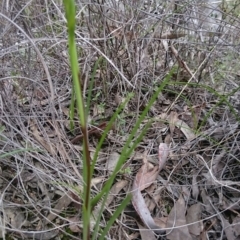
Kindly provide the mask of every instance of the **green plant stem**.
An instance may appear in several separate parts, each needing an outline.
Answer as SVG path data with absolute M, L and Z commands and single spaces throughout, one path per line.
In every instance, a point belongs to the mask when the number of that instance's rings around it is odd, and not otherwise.
M 74 111 L 75 99 L 75 95 L 73 90 L 71 96 L 70 110 L 69 114 L 70 120 L 70 129 L 72 133 L 74 129 Z
M 68 36 L 69 52 L 71 69 L 73 80 L 73 88 L 77 103 L 78 111 L 78 117 L 80 121 L 82 133 L 83 133 L 83 178 L 84 182 L 83 201 L 83 240 L 90 240 L 90 215 L 91 209 L 90 205 L 91 175 L 91 160 L 89 150 L 89 146 L 87 126 L 86 115 L 82 93 L 80 83 L 80 79 L 77 77 L 80 76 L 79 71 L 78 63 L 77 50 L 75 40 L 75 4 L 74 0 L 64 0 L 65 9 L 67 21 L 68 32 Z

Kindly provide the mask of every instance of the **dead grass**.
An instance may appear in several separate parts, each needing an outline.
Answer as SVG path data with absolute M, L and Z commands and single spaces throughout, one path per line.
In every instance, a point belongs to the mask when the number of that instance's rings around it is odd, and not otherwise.
M 95 75 L 89 119 L 89 126 L 91 150 L 93 155 L 99 137 L 110 117 L 129 92 L 135 92 L 134 97 L 116 121 L 114 128 L 110 131 L 98 158 L 92 188 L 93 194 L 100 190 L 117 160 L 128 134 L 156 88 L 170 69 L 175 68 L 175 73 L 172 80 L 150 110 L 147 118 L 155 118 L 154 122 L 132 157 L 125 164 L 111 191 L 101 223 L 103 227 L 127 192 L 131 191 L 132 182 L 142 164 L 143 152 L 148 151 L 148 161 L 156 163 L 158 144 L 163 141 L 170 144 L 171 153 L 165 169 L 160 172 L 156 182 L 145 191 L 145 198 L 152 215 L 165 221 L 164 226 L 173 229 L 172 233 L 159 239 L 182 239 L 188 231 L 193 239 L 231 239 L 240 235 L 239 228 L 239 113 L 240 109 L 239 94 L 239 19 L 230 12 L 225 20 L 219 22 L 219 32 L 208 34 L 204 41 L 190 14 L 197 5 L 190 5 L 185 1 L 180 5 L 172 5 L 165 0 L 159 6 L 154 2 L 147 4 L 131 1 L 107 1 L 103 3 L 97 2 L 78 2 L 78 23 L 76 34 L 79 53 L 80 78 L 86 98 L 94 64 L 99 57 L 104 56 Z M 6 1 L 2 3 L 0 16 L 1 44 L 0 56 L 2 69 L 0 79 L 0 169 L 1 173 L 0 184 L 1 197 L 0 202 L 0 238 L 11 239 L 78 239 L 81 235 L 81 203 L 80 196 L 82 188 L 81 135 L 79 124 L 76 117 L 74 132 L 70 130 L 69 111 L 71 92 L 71 79 L 69 67 L 67 47 L 67 36 L 62 1 L 42 1 L 36 0 L 32 2 L 22 1 Z M 109 233 L 108 239 L 149 239 L 151 231 L 138 232 L 140 220 L 130 203 Z M 184 231 L 171 225 L 176 215 L 176 227 L 179 219 L 188 227 Z M 178 213 L 176 209 L 181 209 L 188 211 Z M 79 137 L 77 143 L 72 140 L 77 136 Z M 177 52 L 176 56 L 173 52 L 173 47 Z M 191 225 L 194 221 L 199 224 Z

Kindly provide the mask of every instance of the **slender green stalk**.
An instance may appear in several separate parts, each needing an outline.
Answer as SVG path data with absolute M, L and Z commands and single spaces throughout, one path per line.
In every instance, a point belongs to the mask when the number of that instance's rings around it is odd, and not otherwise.
M 75 95 L 73 90 L 71 96 L 71 101 L 69 114 L 70 120 L 70 131 L 73 132 L 74 128 L 74 111 L 75 99 Z
M 77 77 L 80 76 L 79 72 L 77 52 L 75 40 L 75 4 L 74 0 L 64 0 L 65 9 L 67 21 L 68 32 L 68 36 L 69 52 L 71 69 L 73 80 L 73 85 L 74 93 L 76 98 L 78 111 L 78 117 L 80 121 L 82 133 L 83 133 L 83 178 L 84 182 L 83 201 L 83 240 L 90 240 L 90 215 L 91 209 L 90 205 L 91 175 L 91 160 L 89 151 L 89 147 L 87 126 L 86 115 L 82 93 L 80 83 L 80 79 Z

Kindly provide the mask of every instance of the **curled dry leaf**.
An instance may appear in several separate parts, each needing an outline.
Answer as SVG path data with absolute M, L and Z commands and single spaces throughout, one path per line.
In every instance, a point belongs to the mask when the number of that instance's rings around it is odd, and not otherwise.
M 160 143 L 159 148 L 158 154 L 159 164 L 159 171 L 161 171 L 164 167 L 166 163 L 168 155 L 169 155 L 169 150 L 168 145 L 164 143 Z
M 140 191 L 142 191 L 148 187 L 155 181 L 158 174 L 158 169 L 160 169 L 156 166 L 155 168 L 151 163 L 148 162 L 145 162 L 141 168 L 139 170 L 136 176 L 135 181 L 137 184 Z
M 154 219 L 152 217 L 148 208 L 147 207 L 143 197 L 141 194 L 141 191 L 152 184 L 152 183 L 156 178 L 160 170 L 164 167 L 168 157 L 169 151 L 168 145 L 164 143 L 160 143 L 159 148 L 159 166 L 157 167 L 151 167 L 151 166 L 145 159 L 143 166 L 142 166 L 137 174 L 133 183 L 132 194 L 132 202 L 135 209 L 141 218 L 143 222 L 149 229 L 153 230 L 158 233 L 162 233 L 163 231 L 159 225 L 155 223 Z

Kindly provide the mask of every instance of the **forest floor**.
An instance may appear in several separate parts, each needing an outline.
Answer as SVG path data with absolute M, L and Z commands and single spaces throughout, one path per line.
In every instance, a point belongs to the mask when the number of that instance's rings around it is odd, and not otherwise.
M 218 29 L 204 36 L 196 26 L 188 24 L 188 18 L 193 10 L 191 4 L 168 6 L 165 13 L 161 5 L 154 14 L 151 5 L 137 6 L 117 3 L 78 3 L 76 35 L 79 60 L 80 74 L 79 78 L 83 92 L 83 97 L 86 102 L 90 93 L 91 101 L 88 122 L 88 129 L 91 157 L 95 153 L 96 147 L 106 127 L 117 108 L 127 97 L 130 92 L 135 94 L 117 117 L 103 144 L 98 157 L 92 181 L 92 195 L 98 193 L 112 172 L 119 158 L 130 133 L 150 99 L 169 73 L 171 78 L 148 112 L 139 128 L 138 135 L 151 119 L 151 124 L 131 156 L 127 160 L 118 174 L 112 187 L 99 226 L 104 227 L 126 195 L 131 192 L 134 179 L 141 168 L 146 162 L 151 169 L 158 165 L 158 148 L 160 143 L 167 143 L 169 150 L 169 155 L 165 166 L 146 189 L 141 192 L 147 207 L 160 229 L 166 229 L 164 234 L 156 234 L 146 226 L 131 202 L 127 206 L 108 233 L 108 239 L 200 239 L 226 239 L 231 240 L 240 238 L 240 189 L 240 146 L 240 72 L 239 68 L 240 56 L 239 19 L 232 8 L 226 9 L 224 20 L 218 22 Z M 63 6 L 60 1 L 28 1 L 17 1 L 10 6 L 1 5 L 0 26 L 0 55 L 1 61 L 0 88 L 0 239 L 80 239 L 82 232 L 82 206 L 81 193 L 83 188 L 82 173 L 82 134 L 76 111 L 72 122 L 69 117 L 72 93 L 72 80 L 68 55 L 67 32 Z M 93 214 L 99 213 L 97 206 Z M 94 87 L 89 91 L 92 82 Z

